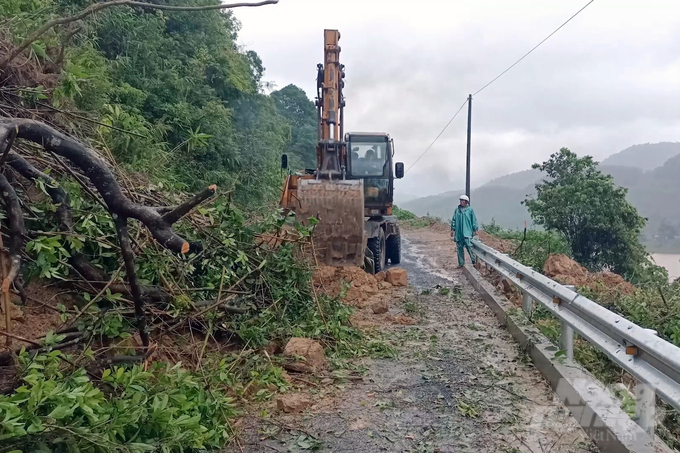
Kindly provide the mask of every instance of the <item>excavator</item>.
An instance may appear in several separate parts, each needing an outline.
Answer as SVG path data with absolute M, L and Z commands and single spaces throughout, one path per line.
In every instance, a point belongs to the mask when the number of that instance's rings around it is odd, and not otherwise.
M 392 212 L 393 204 L 394 178 L 403 178 L 404 166 L 401 162 L 394 163 L 394 142 L 388 134 L 379 132 L 344 132 L 344 115 L 345 99 L 342 93 L 345 75 L 344 65 L 340 64 L 340 31 L 326 29 L 324 33 L 324 63 L 317 65 L 317 94 L 316 101 L 319 139 L 316 151 L 317 168 L 296 172 L 288 171 L 282 193 L 280 204 L 284 211 L 295 213 L 296 220 L 305 225 L 314 225 L 313 244 L 318 261 L 329 266 L 359 266 L 371 273 L 377 273 L 386 268 L 387 262 L 398 264 L 401 258 L 401 242 L 399 226 Z M 288 168 L 288 157 L 283 154 L 281 164 L 284 169 Z

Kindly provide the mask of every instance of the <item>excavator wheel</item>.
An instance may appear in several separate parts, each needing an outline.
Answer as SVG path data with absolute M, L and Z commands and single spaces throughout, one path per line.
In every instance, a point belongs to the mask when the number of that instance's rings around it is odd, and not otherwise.
M 363 180 L 326 180 L 302 179 L 297 189 L 297 198 L 300 206 L 296 211 L 296 219 L 305 225 L 310 225 L 310 217 L 318 219 L 318 223 L 314 228 L 314 249 L 319 262 L 331 266 L 362 266 L 364 262 L 365 237 L 364 228 L 364 193 Z
M 395 265 L 400 263 L 401 249 L 401 239 L 399 234 L 393 235 L 387 238 L 386 242 L 387 250 L 387 257 L 391 264 Z
M 368 247 L 372 252 L 374 256 L 374 273 L 376 274 L 380 272 L 385 269 L 386 265 L 387 258 L 386 251 L 386 244 L 384 231 L 380 227 L 378 237 L 375 237 L 368 240 Z

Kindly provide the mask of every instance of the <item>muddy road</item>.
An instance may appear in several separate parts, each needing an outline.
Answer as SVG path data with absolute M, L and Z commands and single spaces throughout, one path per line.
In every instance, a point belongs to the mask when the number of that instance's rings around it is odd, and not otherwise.
M 361 381 L 348 383 L 326 382 L 325 386 L 308 387 L 306 391 L 313 393 L 317 404 L 300 415 L 282 414 L 272 407 L 267 414 L 252 414 L 244 419 L 238 446 L 230 451 L 257 452 L 301 452 L 308 451 L 365 453 L 372 452 L 563 452 L 593 452 L 598 451 L 557 399 L 540 374 L 525 357 L 482 300 L 469 286 L 461 271 L 456 269 L 455 249 L 446 231 L 425 228 L 403 232 L 403 266 L 408 271 L 410 287 L 406 296 L 390 305 L 390 313 L 404 313 L 418 320 L 418 324 L 409 326 L 385 326 L 381 332 L 398 350 L 396 359 L 365 360 L 364 364 L 368 370 Z

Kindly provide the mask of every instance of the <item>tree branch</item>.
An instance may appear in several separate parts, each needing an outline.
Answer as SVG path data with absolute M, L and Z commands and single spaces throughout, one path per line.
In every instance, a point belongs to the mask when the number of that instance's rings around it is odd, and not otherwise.
M 21 254 L 23 247 L 23 238 L 25 231 L 23 216 L 18 198 L 12 186 L 4 175 L 0 173 L 0 192 L 4 203 L 9 225 L 9 236 L 10 240 L 9 245 L 10 268 L 2 283 L 2 288 L 3 292 L 8 292 L 11 284 L 18 274 L 21 262 Z
M 245 3 L 223 4 L 190 7 L 188 6 L 177 6 L 153 4 L 143 2 L 128 0 L 115 0 L 106 2 L 92 4 L 79 13 L 69 17 L 55 19 L 47 22 L 28 36 L 22 43 L 11 51 L 6 58 L 0 61 L 0 71 L 5 69 L 14 59 L 44 34 L 55 26 L 71 23 L 82 19 L 104 9 L 116 6 L 125 6 L 146 8 L 159 10 L 178 11 L 187 11 L 192 12 L 199 11 L 228 9 L 240 7 L 254 7 L 278 3 L 278 0 L 266 0 L 256 3 Z
M 207 199 L 213 196 L 216 192 L 217 186 L 213 184 L 190 199 L 176 207 L 162 216 L 163 221 L 170 225 L 175 223 L 194 208 Z
M 123 258 L 125 265 L 128 282 L 130 286 L 135 307 L 135 316 L 137 320 L 137 325 L 142 343 L 146 349 L 149 345 L 149 334 L 147 329 L 146 316 L 144 310 L 144 303 L 139 285 L 137 279 L 135 269 L 134 257 L 127 225 L 127 217 L 115 216 L 114 219 Z
M 75 140 L 40 122 L 24 119 L 12 119 L 10 120 L 0 120 L 0 135 L 5 132 L 2 128 L 17 128 L 17 137 L 29 140 L 41 145 L 49 151 L 66 158 L 81 170 L 97 189 L 104 200 L 110 213 L 122 218 L 133 218 L 142 222 L 149 230 L 157 242 L 171 251 L 184 254 L 193 251 L 201 250 L 200 244 L 190 244 L 174 232 L 171 227 L 155 209 L 134 203 L 125 196 L 114 175 L 100 156 L 94 151 Z
M 39 170 L 21 156 L 12 152 L 8 156 L 7 163 L 15 170 L 24 177 L 30 181 L 42 180 L 45 184 L 47 192 L 58 207 L 56 213 L 60 223 L 60 230 L 66 232 L 73 231 L 73 219 L 70 207 L 70 198 L 64 189 L 50 176 Z
M 17 133 L 16 129 L 12 129 L 14 130 L 9 131 L 6 141 L 7 143 L 2 155 L 2 157 L 0 157 L 0 167 L 3 167 L 5 162 L 6 162 L 7 156 L 10 151 L 13 144 L 16 138 L 17 134 Z M 5 140 L 0 140 L 0 144 L 3 141 Z

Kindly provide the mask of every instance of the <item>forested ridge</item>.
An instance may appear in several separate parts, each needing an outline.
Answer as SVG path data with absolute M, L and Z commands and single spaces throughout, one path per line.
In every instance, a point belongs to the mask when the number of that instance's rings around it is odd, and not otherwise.
M 232 422 L 248 401 L 266 401 L 292 386 L 283 368 L 301 368 L 296 359 L 278 354 L 291 336 L 318 340 L 332 361 L 335 379 L 351 374 L 348 358 L 370 354 L 391 354 L 390 348 L 350 325 L 351 308 L 312 287 L 311 228 L 301 226 L 276 209 L 283 181 L 279 157 L 288 152 L 292 168 L 315 166 L 316 110 L 304 91 L 292 84 L 276 91 L 265 79 L 265 66 L 255 51 L 237 45 L 240 24 L 230 9 L 179 11 L 174 7 L 204 7 L 221 4 L 211 0 L 164 0 L 126 5 L 121 0 L 90 14 L 97 3 L 86 0 L 0 0 L 0 185 L 2 189 L 2 318 L 0 333 L 0 451 L 89 452 L 197 451 L 216 450 L 237 439 Z
M 70 132 L 97 142 L 109 149 L 118 162 L 190 191 L 213 182 L 228 191 L 233 190 L 235 199 L 242 202 L 261 203 L 272 200 L 280 186 L 279 159 L 284 150 L 308 164 L 314 152 L 316 128 L 314 105 L 299 88 L 290 85 L 267 96 L 263 63 L 255 51 L 239 48 L 237 38 L 240 24 L 231 12 L 206 11 L 179 12 L 114 6 L 83 20 L 55 28 L 30 45 L 30 50 L 18 57 L 2 87 L 7 109 L 20 102 L 22 108 L 50 111 L 43 103 L 68 111 L 72 111 L 115 128 L 91 124 L 90 131 L 82 131 L 82 123 L 74 116 L 63 118 Z M 3 36 L 3 48 L 8 49 L 49 18 L 70 16 L 94 2 L 83 1 L 25 1 L 3 0 L 1 9 L 9 36 Z M 185 2 L 156 2 L 183 5 L 209 5 L 215 2 L 194 0 Z M 14 108 L 4 114 L 16 114 Z

